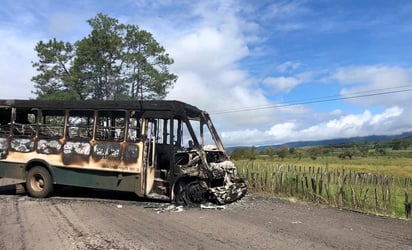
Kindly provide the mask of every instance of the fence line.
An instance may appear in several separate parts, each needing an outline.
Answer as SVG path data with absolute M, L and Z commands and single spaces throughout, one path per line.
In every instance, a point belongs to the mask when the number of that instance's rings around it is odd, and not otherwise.
M 412 179 L 407 177 L 382 175 L 343 169 L 329 169 L 322 167 L 307 166 L 275 165 L 262 165 L 253 162 L 238 166 L 240 173 L 248 180 L 251 191 L 265 192 L 274 195 L 292 196 L 304 200 L 309 200 L 317 203 L 326 204 L 335 207 L 384 214 L 399 217 L 410 218 L 411 212 L 411 202 L 409 196 L 412 192 Z

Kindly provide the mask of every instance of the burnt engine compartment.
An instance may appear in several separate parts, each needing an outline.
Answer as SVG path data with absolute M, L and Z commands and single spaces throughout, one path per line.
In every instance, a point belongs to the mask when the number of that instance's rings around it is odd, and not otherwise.
M 216 150 L 207 150 L 203 151 L 191 150 L 190 151 L 180 152 L 175 155 L 175 165 L 182 181 L 177 183 L 175 190 L 175 202 L 184 205 L 190 205 L 203 203 L 208 201 L 220 205 L 227 204 L 241 199 L 247 192 L 247 185 L 245 181 L 238 176 L 236 166 L 227 157 L 223 152 Z

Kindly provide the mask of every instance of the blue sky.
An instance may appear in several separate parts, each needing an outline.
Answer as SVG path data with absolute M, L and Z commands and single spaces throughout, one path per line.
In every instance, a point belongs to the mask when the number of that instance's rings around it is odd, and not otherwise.
M 0 9 L 0 77 L 2 89 L 0 98 L 32 98 L 33 83 L 29 79 L 36 74 L 30 63 L 36 60 L 35 43 L 53 38 L 73 42 L 87 36 L 91 30 L 86 21 L 101 12 L 117 19 L 122 23 L 135 24 L 153 34 L 175 61 L 170 70 L 180 77 L 167 97 L 187 102 L 209 111 L 226 146 L 278 144 L 291 141 L 324 139 L 381 134 L 396 134 L 412 130 L 412 112 L 409 107 L 412 96 L 412 54 L 409 49 L 412 42 L 412 1 L 340 1 L 329 0 L 307 1 L 258 1 L 182 1 L 160 0 L 149 1 L 135 0 L 103 1 L 99 0 L 79 1 L 28 0 L 16 1 L 3 0 Z

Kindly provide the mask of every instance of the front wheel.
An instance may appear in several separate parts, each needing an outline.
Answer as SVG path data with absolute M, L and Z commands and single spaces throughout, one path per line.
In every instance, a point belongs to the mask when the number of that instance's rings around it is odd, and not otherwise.
M 201 182 L 197 181 L 193 181 L 184 186 L 183 190 L 180 191 L 177 195 L 175 200 L 176 204 L 181 205 L 189 206 L 193 206 L 197 204 L 201 204 L 201 203 L 206 201 L 207 200 L 206 196 L 207 192 L 207 190 Z
M 26 187 L 28 192 L 30 196 L 37 198 L 44 198 L 50 196 L 53 191 L 53 185 L 51 176 L 47 169 L 44 168 L 44 167 L 36 166 L 32 168 L 31 168 L 28 173 L 26 177 Z

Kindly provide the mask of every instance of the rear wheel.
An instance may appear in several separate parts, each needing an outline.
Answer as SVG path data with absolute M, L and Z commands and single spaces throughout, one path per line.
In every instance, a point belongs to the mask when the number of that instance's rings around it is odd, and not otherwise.
M 26 177 L 26 187 L 28 192 L 30 196 L 38 198 L 44 198 L 50 196 L 53 191 L 53 185 L 51 176 L 47 169 L 44 168 L 44 167 L 36 166 L 32 168 L 31 168 L 28 173 Z

